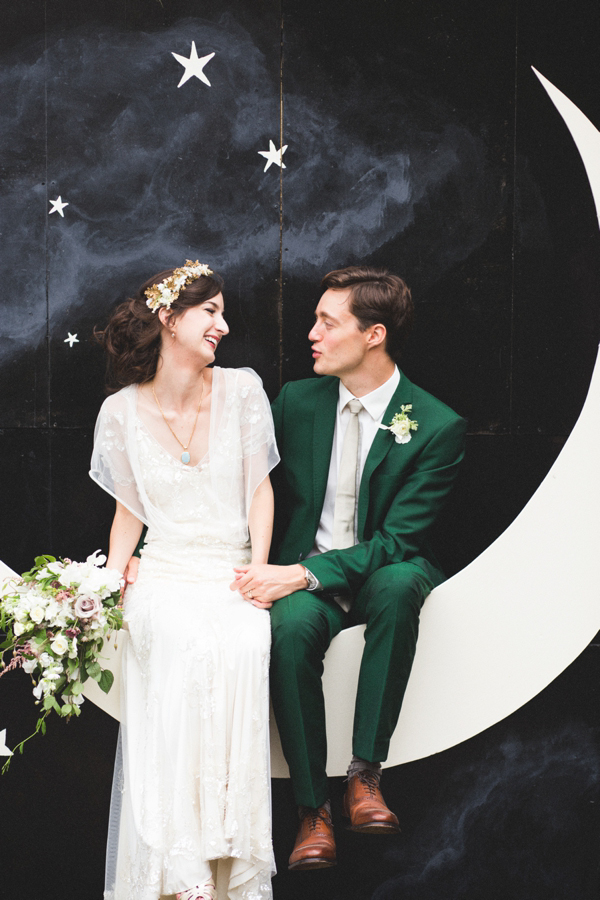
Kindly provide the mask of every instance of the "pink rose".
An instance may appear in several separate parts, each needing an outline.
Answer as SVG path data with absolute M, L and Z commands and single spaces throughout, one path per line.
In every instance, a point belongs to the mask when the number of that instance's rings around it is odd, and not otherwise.
M 102 602 L 97 598 L 92 598 L 83 596 L 78 598 L 74 606 L 74 611 L 77 617 L 84 619 L 90 618 L 98 613 L 102 610 Z

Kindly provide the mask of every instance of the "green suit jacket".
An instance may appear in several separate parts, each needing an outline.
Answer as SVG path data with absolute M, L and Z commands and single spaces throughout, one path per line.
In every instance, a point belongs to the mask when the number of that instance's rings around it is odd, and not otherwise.
M 464 454 L 466 422 L 438 399 L 413 384 L 401 372 L 401 380 L 381 422 L 387 426 L 403 404 L 413 404 L 410 416 L 418 422 L 418 429 L 406 444 L 397 443 L 391 431 L 379 429 L 368 454 L 361 480 L 358 507 L 358 544 L 345 550 L 334 549 L 310 559 L 310 569 L 328 591 L 355 594 L 372 573 L 384 566 L 409 560 L 425 568 L 436 585 L 445 578 L 427 541 L 428 530 L 437 517 L 451 487 Z M 278 564 L 294 564 L 304 559 L 313 547 L 325 496 L 335 426 L 339 387 L 338 377 L 327 376 L 286 383 L 272 406 L 277 441 L 282 461 L 274 473 L 276 504 L 276 541 L 274 559 Z

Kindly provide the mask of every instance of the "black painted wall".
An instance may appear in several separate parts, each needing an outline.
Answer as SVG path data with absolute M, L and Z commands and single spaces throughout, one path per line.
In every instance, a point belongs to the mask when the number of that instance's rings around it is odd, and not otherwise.
M 89 338 L 113 304 L 153 272 L 197 256 L 223 272 L 231 334 L 219 349 L 219 364 L 255 366 L 273 397 L 282 381 L 312 373 L 306 338 L 324 271 L 358 261 L 387 265 L 412 285 L 418 321 L 403 363 L 409 376 L 470 419 L 468 456 L 455 494 L 437 530 L 438 548 L 450 574 L 467 564 L 512 521 L 552 465 L 582 406 L 600 338 L 600 234 L 583 166 L 560 117 L 529 68 L 534 65 L 600 126 L 600 11 L 596 2 L 377 0 L 327 4 L 313 0 L 96 0 L 23 0 L 0 11 L 0 236 L 0 459 L 2 514 L 0 558 L 20 571 L 41 551 L 81 558 L 107 542 L 111 505 L 87 476 L 94 420 L 103 396 L 103 359 Z M 276 900 L 310 897 L 346 900 L 584 900 L 599 897 L 598 856 L 600 849 L 598 703 L 600 647 L 594 643 L 545 692 L 504 722 L 447 753 L 386 772 L 386 796 L 402 817 L 402 837 L 368 838 L 339 831 L 340 865 L 334 870 L 291 877 L 285 869 L 296 822 L 288 784 L 274 781 Z M 0 898 L 99 898 L 116 724 L 87 702 L 82 719 L 67 726 L 57 721 L 0 782 L 2 828 Z M 16 672 L 0 682 L 0 730 L 7 726 L 10 745 L 26 734 L 36 718 L 27 678 Z M 183 70 L 171 53 L 188 56 L 194 39 L 200 56 L 215 52 L 205 71 L 212 86 L 193 79 L 176 89 Z M 263 171 L 269 139 L 278 147 L 282 123 L 286 168 Z M 58 194 L 68 203 L 62 218 L 47 211 Z M 334 780 L 334 809 L 339 812 L 343 783 Z M 69 331 L 79 337 L 71 349 L 64 341 Z

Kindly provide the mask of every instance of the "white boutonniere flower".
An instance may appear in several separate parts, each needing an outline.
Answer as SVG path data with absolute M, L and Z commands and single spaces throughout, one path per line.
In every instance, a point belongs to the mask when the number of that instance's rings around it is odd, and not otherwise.
M 411 440 L 412 436 L 411 432 L 418 430 L 418 422 L 415 420 L 411 420 L 407 414 L 412 411 L 412 404 L 401 405 L 401 412 L 394 415 L 390 425 L 385 425 L 381 424 L 378 428 L 391 431 L 393 434 L 397 443 L 405 444 Z

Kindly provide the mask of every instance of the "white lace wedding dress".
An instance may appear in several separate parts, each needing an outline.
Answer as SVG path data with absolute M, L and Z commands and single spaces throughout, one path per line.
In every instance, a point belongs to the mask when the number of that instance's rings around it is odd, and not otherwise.
M 97 424 L 91 476 L 149 526 L 136 584 L 127 591 L 126 608 L 129 636 L 123 656 L 122 723 L 108 842 L 106 900 L 157 900 L 206 881 L 218 873 L 219 900 L 266 900 L 271 897 L 272 855 L 268 742 L 268 708 L 269 616 L 229 589 L 233 566 L 250 560 L 246 515 L 254 490 L 277 461 L 269 406 L 257 376 L 247 370 L 214 368 L 208 453 L 196 466 L 185 465 L 165 450 L 137 412 L 137 386 L 126 388 L 105 400 Z

